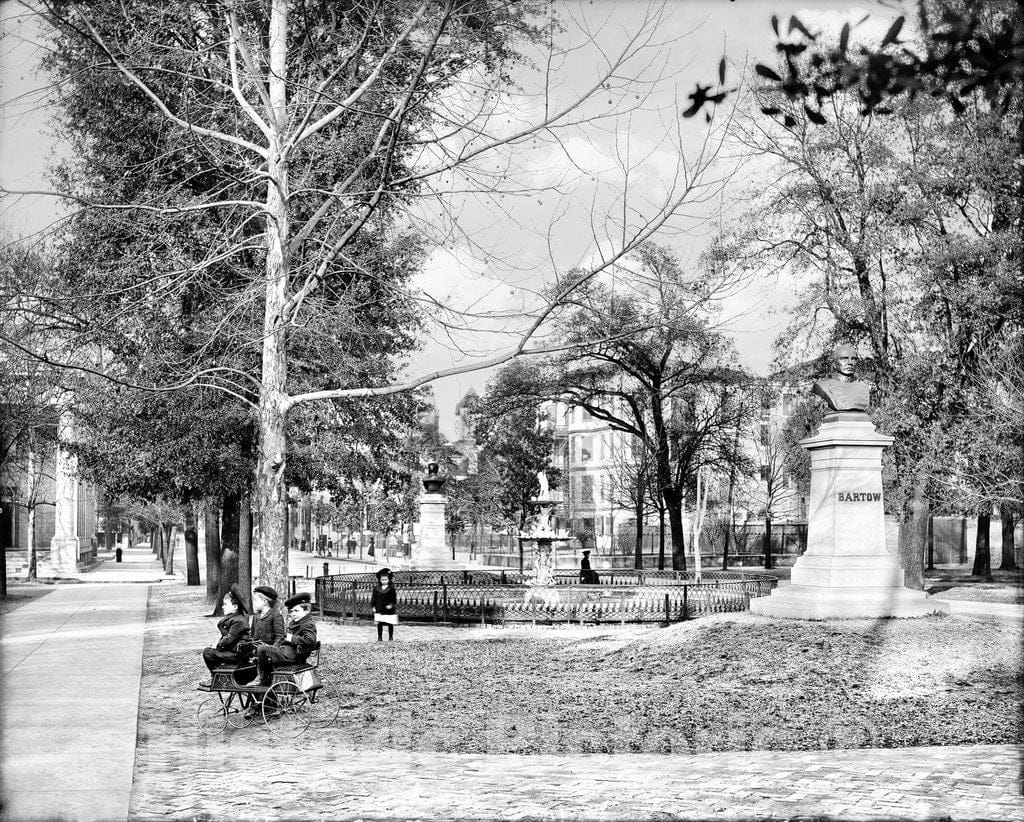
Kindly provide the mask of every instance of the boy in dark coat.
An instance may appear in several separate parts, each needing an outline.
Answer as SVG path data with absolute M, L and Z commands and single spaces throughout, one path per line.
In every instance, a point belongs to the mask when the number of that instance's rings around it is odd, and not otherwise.
M 289 612 L 289 620 L 284 636 L 273 645 L 260 645 L 257 650 L 257 666 L 259 673 L 259 685 L 270 686 L 274 665 L 305 661 L 317 643 L 317 632 L 315 623 L 311 614 L 311 597 L 309 593 L 299 593 L 285 601 L 285 605 Z
M 248 661 L 248 657 L 240 646 L 249 638 L 249 625 L 245 600 L 236 584 L 232 585 L 229 591 L 225 594 L 223 602 L 225 616 L 218 623 L 220 638 L 215 646 L 204 649 L 202 658 L 212 674 L 214 668 L 226 664 L 241 664 Z
M 257 650 L 260 645 L 274 645 L 284 638 L 285 632 L 284 618 L 277 607 L 278 595 L 274 588 L 267 586 L 258 586 L 253 589 L 253 614 L 250 618 L 251 641 L 242 645 L 241 650 L 255 660 Z

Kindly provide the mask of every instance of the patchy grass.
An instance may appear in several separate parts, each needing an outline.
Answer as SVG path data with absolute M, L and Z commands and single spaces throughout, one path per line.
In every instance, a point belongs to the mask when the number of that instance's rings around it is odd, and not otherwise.
M 54 591 L 54 585 L 34 582 L 14 582 L 8 581 L 6 597 L 0 599 L 0 616 L 10 613 L 25 604 Z
M 770 620 L 745 614 L 697 620 L 667 628 L 495 629 L 398 626 L 395 643 L 375 643 L 372 626 L 321 625 L 321 674 L 340 688 L 343 711 L 334 727 L 302 737 L 312 756 L 319 746 L 489 753 L 618 752 L 698 752 L 753 749 L 784 750 L 1021 742 L 1021 627 L 969 619 L 864 620 L 815 623 Z M 207 677 L 198 652 L 216 636 L 215 620 L 198 617 L 205 610 L 201 590 L 162 585 L 151 588 L 140 723 L 140 745 L 148 735 L 191 734 L 196 681 Z M 257 726 L 244 732 L 247 756 L 276 743 L 273 736 Z

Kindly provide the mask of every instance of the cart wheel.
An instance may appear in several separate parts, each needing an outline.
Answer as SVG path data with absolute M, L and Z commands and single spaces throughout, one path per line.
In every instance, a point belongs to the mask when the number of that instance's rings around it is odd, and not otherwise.
M 298 737 L 309 727 L 312 716 L 312 705 L 305 693 L 292 682 L 280 681 L 271 686 L 264 696 L 262 709 L 264 721 L 269 729 L 278 737 L 284 739 L 293 739 Z
M 200 702 L 197 711 L 197 724 L 199 729 L 203 734 L 211 736 L 222 733 L 226 728 L 228 719 L 226 708 L 220 697 L 208 697 Z
M 227 722 L 231 727 L 239 729 L 249 727 L 255 720 L 260 711 L 260 707 L 251 694 L 232 692 L 225 707 Z
M 330 682 L 322 682 L 320 687 L 307 693 L 311 703 L 311 726 L 318 728 L 329 727 L 339 715 L 341 706 L 337 690 Z

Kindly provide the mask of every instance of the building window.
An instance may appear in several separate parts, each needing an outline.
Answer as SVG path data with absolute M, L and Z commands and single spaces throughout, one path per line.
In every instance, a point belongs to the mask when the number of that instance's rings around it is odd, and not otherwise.
M 760 465 L 760 479 L 763 481 L 767 481 L 769 478 L 769 466 L 765 464 Z
M 593 450 L 594 444 L 592 436 L 588 435 L 579 437 L 580 451 L 580 462 L 589 462 L 593 456 Z
M 580 486 L 580 503 L 583 505 L 589 505 L 593 503 L 594 479 L 592 475 L 582 475 Z

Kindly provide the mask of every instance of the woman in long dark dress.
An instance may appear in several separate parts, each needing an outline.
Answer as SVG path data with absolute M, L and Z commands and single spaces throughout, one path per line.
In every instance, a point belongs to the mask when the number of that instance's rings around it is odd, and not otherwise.
M 394 626 L 398 624 L 397 605 L 397 595 L 393 585 L 392 575 L 389 568 L 382 568 L 375 574 L 378 581 L 371 595 L 371 606 L 377 630 L 377 641 L 383 641 L 383 628 L 387 625 L 389 641 L 393 640 Z
M 237 586 L 233 584 L 224 597 L 223 604 L 225 615 L 218 623 L 220 638 L 215 646 L 204 649 L 203 660 L 210 671 L 219 666 L 226 664 L 242 664 L 248 661 L 248 655 L 240 645 L 249 639 L 249 624 L 245 600 Z

